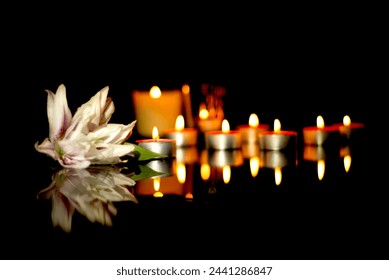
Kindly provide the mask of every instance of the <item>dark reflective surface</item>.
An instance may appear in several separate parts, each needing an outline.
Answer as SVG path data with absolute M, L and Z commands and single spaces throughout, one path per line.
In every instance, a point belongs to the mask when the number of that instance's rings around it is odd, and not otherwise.
M 2 248 L 1 257 L 7 259 L 61 259 L 65 258 L 112 259 L 216 258 L 295 259 L 365 259 L 386 258 L 387 240 L 386 218 L 388 213 L 384 188 L 374 183 L 374 162 L 370 162 L 371 150 L 367 148 L 367 129 L 351 140 L 335 142 L 323 147 L 308 147 L 300 143 L 286 151 L 264 151 L 255 146 L 244 145 L 242 149 L 230 151 L 217 151 L 207 150 L 199 146 L 178 150 L 176 159 L 153 161 L 146 163 L 129 162 L 125 168 L 99 168 L 77 171 L 59 169 L 55 162 L 33 150 L 34 165 L 17 169 L 7 177 L 11 182 L 5 187 L 2 196 L 2 238 L 9 246 Z M 180 175 L 184 169 L 185 176 Z

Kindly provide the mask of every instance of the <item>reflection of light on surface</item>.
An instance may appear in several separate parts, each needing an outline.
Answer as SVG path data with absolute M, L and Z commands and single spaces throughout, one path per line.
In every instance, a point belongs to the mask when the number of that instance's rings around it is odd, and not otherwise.
M 346 155 L 343 160 L 344 164 L 345 171 L 348 172 L 350 168 L 351 164 L 351 157 L 350 155 Z
M 228 184 L 230 182 L 231 176 L 231 168 L 228 164 L 227 166 L 224 166 L 222 170 L 223 176 L 223 180 L 225 184 Z
M 282 172 L 280 167 L 275 167 L 275 181 L 276 185 L 280 185 L 282 180 Z
M 229 123 L 225 118 L 222 122 L 222 132 L 224 133 L 228 133 L 230 131 L 230 127 Z
M 156 98 L 154 99 L 160 98 L 161 94 L 162 94 L 160 88 L 158 86 L 155 86 L 151 87 L 151 88 L 149 92 L 149 94 L 151 98 Z
M 347 115 L 346 114 L 343 118 L 343 125 L 346 126 L 350 126 L 351 122 L 351 120 L 349 116 Z
M 154 140 L 158 140 L 159 138 L 159 133 L 157 127 L 154 126 L 152 132 L 152 137 Z
M 251 157 L 250 160 L 250 169 L 252 177 L 256 177 L 258 173 L 260 166 L 260 158 L 257 156 L 253 157 Z
M 258 127 L 259 123 L 259 120 L 257 115 L 253 113 L 253 114 L 250 115 L 249 120 L 249 126 L 252 127 Z
M 325 125 L 323 117 L 320 115 L 317 117 L 316 124 L 317 122 L 317 128 L 324 128 Z
M 318 160 L 317 164 L 317 168 L 318 176 L 319 180 L 322 180 L 324 176 L 325 170 L 325 161 L 323 160 Z
M 177 163 L 176 170 L 176 177 L 177 175 L 178 182 L 182 184 L 185 183 L 186 177 L 186 168 L 184 163 Z
M 185 195 L 185 199 L 190 200 L 194 199 L 193 198 L 193 194 L 192 193 L 188 193 Z
M 209 179 L 211 174 L 211 169 L 209 164 L 203 163 L 205 164 L 201 164 L 200 170 L 201 178 L 205 181 Z
M 275 119 L 274 122 L 274 132 L 278 132 L 281 131 L 281 124 L 279 120 L 280 119 Z

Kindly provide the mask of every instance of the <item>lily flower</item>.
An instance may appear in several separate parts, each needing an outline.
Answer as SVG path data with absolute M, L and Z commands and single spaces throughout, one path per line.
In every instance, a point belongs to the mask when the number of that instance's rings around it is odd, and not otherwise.
M 51 199 L 52 203 L 52 214 L 51 212 L 53 226 L 58 226 L 66 232 L 70 232 L 72 227 L 72 217 L 76 211 L 83 215 L 91 222 L 97 222 L 103 225 L 112 226 L 112 216 L 117 215 L 117 209 L 113 202 L 129 201 L 134 203 L 138 203 L 138 201 L 131 191 L 135 184 L 135 180 L 131 179 L 129 175 L 122 174 L 120 169 L 109 166 L 92 167 L 84 169 L 63 168 L 52 175 L 52 182 L 49 186 L 38 193 L 38 198 Z
M 86 168 L 91 165 L 106 164 L 114 164 L 123 162 L 122 157 L 128 155 L 133 157 L 134 144 L 124 142 L 131 136 L 136 120 L 126 125 L 120 124 L 108 123 L 115 109 L 112 99 L 108 97 L 109 86 L 105 87 L 98 92 L 87 102 L 78 108 L 76 112 L 73 116 L 68 106 L 65 87 L 62 83 L 58 88 L 55 94 L 51 90 L 46 90 L 48 95 L 47 100 L 47 113 L 49 125 L 49 136 L 39 144 L 35 143 L 36 151 L 46 154 L 60 163 L 63 167 L 70 168 Z

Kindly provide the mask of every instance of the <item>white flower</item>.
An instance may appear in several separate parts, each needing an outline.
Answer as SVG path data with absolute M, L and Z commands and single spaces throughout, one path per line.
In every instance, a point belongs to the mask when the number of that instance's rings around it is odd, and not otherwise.
M 53 180 L 49 187 L 42 190 L 38 193 L 38 198 L 52 199 L 52 221 L 54 226 L 58 226 L 67 232 L 71 232 L 72 222 L 72 217 L 76 210 L 87 218 L 92 222 L 97 222 L 103 225 L 112 226 L 112 221 L 111 217 L 117 215 L 117 210 L 113 202 L 130 201 L 135 203 L 139 203 L 130 190 L 135 185 L 135 181 L 127 175 L 121 173 L 120 169 L 106 166 L 83 169 L 64 168 L 53 174 Z
M 92 164 L 114 164 L 123 162 L 122 157 L 126 155 L 131 155 L 134 150 L 134 145 L 124 142 L 131 136 L 136 120 L 127 125 L 108 123 L 115 109 L 114 105 L 111 98 L 107 97 L 109 88 L 108 86 L 101 90 L 86 103 L 79 107 L 73 117 L 68 106 L 65 87 L 62 83 L 58 88 L 55 94 L 49 90 L 45 90 L 48 94 L 47 103 L 47 113 L 49 125 L 49 136 L 40 144 L 36 142 L 35 147 L 38 152 L 44 153 L 50 156 L 64 167 L 71 168 L 86 168 Z

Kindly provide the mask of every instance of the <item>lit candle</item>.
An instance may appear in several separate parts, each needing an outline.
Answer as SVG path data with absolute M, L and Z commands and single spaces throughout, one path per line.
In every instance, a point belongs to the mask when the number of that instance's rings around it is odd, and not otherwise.
M 265 124 L 261 124 L 260 125 L 258 116 L 256 114 L 252 113 L 249 118 L 249 122 L 248 124 L 244 124 L 237 126 L 237 130 L 241 133 L 242 142 L 255 142 L 259 141 L 259 132 L 261 131 L 265 131 L 269 130 L 269 125 Z
M 201 132 L 213 131 L 220 130 L 222 123 L 223 117 L 222 119 L 223 114 L 215 116 L 214 113 L 210 113 L 207 109 L 205 104 L 200 104 L 199 116 L 197 121 L 197 125 Z
M 296 144 L 297 132 L 295 131 L 291 131 L 281 130 L 281 124 L 279 120 L 275 118 L 274 123 L 274 131 L 263 131 L 259 132 L 259 138 L 260 148 L 266 150 L 281 150 L 287 148 L 292 142 L 295 146 Z
M 198 131 L 196 128 L 185 128 L 185 121 L 183 116 L 181 115 L 180 115 L 176 117 L 175 130 L 172 129 L 166 130 L 164 134 L 166 138 L 176 140 L 176 146 L 178 147 L 189 146 L 197 145 Z
M 188 84 L 184 84 L 182 87 L 183 98 L 183 102 L 185 115 L 187 121 L 187 125 L 189 128 L 193 128 L 194 126 L 194 121 L 192 111 L 192 105 L 191 101 L 190 88 Z
M 323 116 L 319 115 L 316 120 L 316 126 L 312 126 L 304 127 L 303 130 L 303 134 L 304 144 L 309 145 L 323 145 L 329 137 L 330 133 L 335 131 L 335 129 L 331 126 L 326 127 L 324 121 Z
M 136 141 L 139 146 L 154 152 L 157 153 L 170 157 L 175 157 L 176 153 L 176 141 L 173 139 L 160 139 L 157 127 L 153 127 L 152 132 L 152 139 L 146 139 L 136 140 Z
M 332 125 L 333 128 L 337 130 L 338 130 L 341 135 L 346 136 L 346 138 L 350 138 L 352 131 L 358 129 L 364 128 L 364 124 L 362 123 L 351 122 L 351 118 L 347 115 L 346 114 L 343 118 L 343 124 L 336 124 Z
M 209 131 L 205 132 L 205 142 L 206 148 L 213 149 L 223 150 L 230 149 L 237 149 L 241 148 L 241 136 L 238 130 L 230 130 L 229 122 L 225 118 L 222 122 L 222 130 L 214 131 Z
M 133 107 L 135 112 L 135 116 L 137 121 L 137 129 L 139 134 L 146 137 L 150 137 L 152 129 L 155 125 L 162 133 L 168 129 L 174 129 L 174 127 L 177 116 L 182 114 L 182 94 L 181 90 L 167 90 L 161 91 L 158 86 L 154 86 L 148 91 L 142 91 L 136 90 L 132 92 Z

